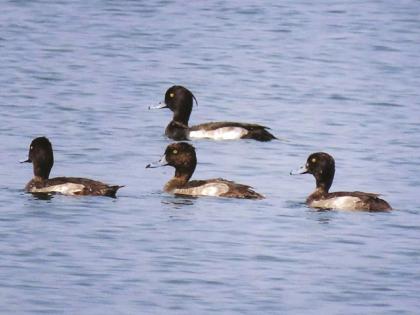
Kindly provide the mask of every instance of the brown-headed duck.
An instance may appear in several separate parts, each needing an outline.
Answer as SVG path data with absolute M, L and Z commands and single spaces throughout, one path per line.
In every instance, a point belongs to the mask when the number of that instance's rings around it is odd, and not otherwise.
M 307 160 L 306 164 L 297 170 L 290 173 L 291 175 L 300 174 L 312 174 L 316 180 L 316 190 L 307 198 L 306 203 L 309 207 L 323 209 L 352 210 L 379 211 L 385 211 L 392 210 L 391 206 L 384 200 L 379 198 L 379 194 L 369 193 L 356 191 L 354 192 L 328 192 L 331 186 L 334 178 L 335 170 L 335 162 L 332 156 L 323 152 L 318 152 L 310 155 Z
M 115 197 L 117 190 L 124 186 L 113 185 L 113 186 L 97 181 L 85 178 L 69 177 L 63 177 L 49 178 L 50 172 L 54 163 L 53 151 L 51 143 L 46 137 L 39 137 L 34 139 L 30 145 L 28 159 L 21 162 L 32 162 L 33 164 L 34 178 L 28 182 L 25 188 L 26 192 L 43 194 L 58 193 L 65 195 L 85 195 L 104 196 Z
M 157 162 L 147 165 L 146 168 L 151 168 L 169 165 L 175 167 L 175 176 L 165 184 L 164 191 L 178 195 L 201 196 L 211 196 L 237 198 L 250 199 L 264 199 L 262 195 L 256 192 L 249 186 L 240 184 L 220 178 L 204 180 L 197 180 L 189 181 L 196 167 L 197 162 L 195 148 L 190 144 L 183 142 L 169 144 L 162 158 Z

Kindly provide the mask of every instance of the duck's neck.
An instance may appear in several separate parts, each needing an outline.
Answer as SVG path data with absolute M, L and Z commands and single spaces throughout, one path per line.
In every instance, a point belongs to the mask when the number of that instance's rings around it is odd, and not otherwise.
M 192 97 L 191 99 L 184 100 L 186 99 L 180 100 L 172 107 L 173 115 L 173 120 L 177 122 L 181 123 L 187 126 L 188 126 L 188 122 L 191 114 L 193 105 L 192 101 Z
M 45 180 L 49 178 L 50 170 L 51 172 L 52 165 L 48 165 L 43 163 L 36 163 L 36 161 L 33 165 L 34 177 L 35 180 Z
M 195 165 L 194 168 L 189 170 L 188 169 L 180 168 L 176 168 L 175 175 L 174 177 L 165 184 L 164 190 L 168 192 L 170 192 L 177 188 L 180 188 L 187 184 L 193 173 L 195 168 Z
M 321 194 L 327 194 L 333 182 L 335 171 L 334 167 L 333 169 L 327 170 L 323 170 L 315 174 L 314 175 L 314 176 L 316 180 L 316 188 L 315 192 L 317 192 Z
M 328 193 L 330 188 L 332 184 L 332 181 L 328 183 L 322 181 L 318 181 L 317 179 L 316 188 L 315 192 L 318 192 L 320 194 L 326 194 Z
M 190 118 L 191 111 L 187 112 L 183 111 L 182 112 L 178 111 L 176 112 L 174 112 L 173 119 L 175 121 L 184 125 L 188 127 L 189 118 Z
M 46 179 L 39 176 L 34 176 L 33 179 L 33 181 L 37 182 L 41 182 L 45 180 Z

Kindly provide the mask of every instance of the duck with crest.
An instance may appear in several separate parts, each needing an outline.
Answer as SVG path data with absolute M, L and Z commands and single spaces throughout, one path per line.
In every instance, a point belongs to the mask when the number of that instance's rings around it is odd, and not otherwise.
M 178 85 L 174 85 L 167 90 L 165 94 L 165 100 L 157 106 L 150 106 L 149 109 L 169 108 L 173 113 L 173 118 L 166 128 L 165 133 L 168 138 L 178 141 L 184 140 L 203 139 L 225 140 L 248 139 L 252 139 L 260 141 L 269 141 L 277 138 L 268 131 L 269 128 L 258 124 L 222 121 L 223 122 L 212 122 L 189 126 L 189 120 L 193 106 L 193 100 L 197 101 L 194 95 L 187 88 Z

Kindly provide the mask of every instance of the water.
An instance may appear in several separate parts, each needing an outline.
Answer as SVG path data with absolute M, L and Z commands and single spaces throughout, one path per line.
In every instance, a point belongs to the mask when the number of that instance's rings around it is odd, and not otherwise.
M 0 6 L 0 104 L 1 108 L 0 201 L 0 314 L 162 314 L 245 313 L 252 314 L 415 314 L 420 307 L 419 196 L 420 120 L 420 49 L 419 1 L 261 1 L 197 2 L 185 1 L 1 1 Z M 191 89 L 199 101 L 191 117 L 191 124 L 215 120 L 236 120 L 261 123 L 272 127 L 272 133 L 288 140 L 268 143 L 249 141 L 225 142 L 195 141 L 199 163 L 193 178 L 202 179 L 220 176 L 250 185 L 268 197 L 261 202 L 211 198 L 188 199 L 162 194 L 162 186 L 173 175 L 173 168 L 145 169 L 145 165 L 160 158 L 169 142 L 162 134 L 171 114 L 166 110 L 149 112 L 146 108 L 161 101 L 168 86 L 182 84 Z M 327 151 L 336 158 L 337 169 L 333 190 L 356 190 L 380 192 L 396 210 L 390 213 L 317 212 L 307 208 L 303 201 L 315 186 L 312 176 L 289 177 L 288 172 L 304 163 L 309 152 Z M 51 175 L 84 176 L 127 186 L 114 198 L 56 196 L 42 201 L 22 191 L 32 175 L 31 166 L 16 163 L 26 156 L 31 139 L 43 135 L 49 136 L 55 150 L 55 165 Z

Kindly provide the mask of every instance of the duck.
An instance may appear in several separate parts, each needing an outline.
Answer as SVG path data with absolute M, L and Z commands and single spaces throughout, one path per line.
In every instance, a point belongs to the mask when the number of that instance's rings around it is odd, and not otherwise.
M 192 126 L 188 125 L 193 106 L 193 100 L 198 104 L 196 99 L 192 92 L 183 86 L 178 85 L 174 85 L 167 90 L 165 94 L 165 100 L 156 106 L 149 106 L 149 109 L 156 109 L 169 108 L 173 113 L 173 118 L 167 126 L 165 130 L 165 135 L 172 140 L 179 141 L 199 139 L 227 140 L 248 139 L 253 139 L 259 141 L 269 141 L 277 138 L 267 130 L 268 127 L 257 124 L 234 122 L 225 121 L 219 122 L 210 122 Z
M 324 209 L 347 210 L 378 211 L 389 211 L 393 209 L 388 202 L 380 198 L 379 199 L 380 194 L 362 192 L 358 191 L 350 192 L 328 192 L 333 182 L 335 171 L 335 160 L 330 154 L 323 152 L 317 152 L 309 155 L 306 164 L 297 170 L 290 172 L 290 175 L 305 174 L 312 174 L 316 180 L 316 189 L 306 200 L 306 204 L 312 208 Z
M 33 167 L 34 177 L 29 181 L 25 187 L 26 192 L 37 194 L 45 194 L 58 193 L 64 195 L 86 195 L 101 196 L 116 197 L 117 190 L 125 186 L 114 185 L 110 185 L 97 181 L 85 178 L 73 177 L 61 177 L 49 178 L 50 173 L 54 163 L 54 159 L 52 145 L 48 138 L 44 137 L 36 137 L 31 143 L 29 148 L 28 159 L 20 162 L 23 163 L 32 163 Z
M 208 196 L 249 199 L 263 199 L 264 196 L 254 191 L 251 186 L 236 183 L 231 181 L 220 178 L 203 180 L 190 180 L 195 170 L 197 163 L 196 153 L 195 149 L 191 144 L 184 142 L 177 142 L 168 145 L 162 158 L 158 161 L 147 165 L 146 168 L 152 168 L 169 165 L 175 168 L 175 176 L 167 182 L 164 187 L 164 191 L 171 194 L 189 196 Z

